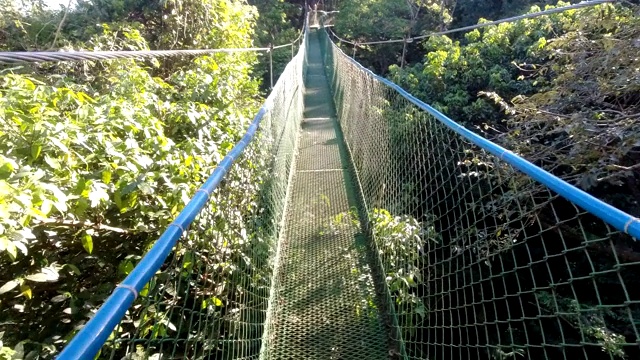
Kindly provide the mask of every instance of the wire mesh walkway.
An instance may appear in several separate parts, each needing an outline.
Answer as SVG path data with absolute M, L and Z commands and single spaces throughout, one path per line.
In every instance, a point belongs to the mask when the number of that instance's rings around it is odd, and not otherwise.
M 277 272 L 276 299 L 270 324 L 266 324 L 268 342 L 265 347 L 268 359 L 386 359 L 387 348 L 384 327 L 377 310 L 374 287 L 367 260 L 365 239 L 350 210 L 356 205 L 353 183 L 349 174 L 347 157 L 323 67 L 317 31 L 310 33 L 309 64 L 304 99 L 305 111 L 299 139 L 299 148 L 285 228 L 285 236 L 281 243 L 281 260 Z

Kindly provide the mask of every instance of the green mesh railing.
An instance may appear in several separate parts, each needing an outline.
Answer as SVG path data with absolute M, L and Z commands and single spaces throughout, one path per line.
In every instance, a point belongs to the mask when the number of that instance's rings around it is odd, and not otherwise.
M 629 236 L 615 229 L 463 137 L 349 58 L 322 31 L 326 70 L 330 80 L 339 120 L 359 184 L 364 222 L 383 271 L 376 277 L 388 287 L 388 297 L 393 305 L 386 310 L 395 344 L 390 348 L 390 355 L 415 359 L 599 359 L 640 358 L 640 278 L 635 271 L 640 269 L 639 244 Z
M 277 243 L 281 230 L 296 138 L 303 113 L 303 77 L 306 70 L 306 47 L 303 43 L 298 53 L 285 69 L 259 115 L 259 127 L 253 139 L 233 164 L 229 172 L 211 195 L 206 205 L 187 229 L 161 268 L 139 294 L 136 301 L 115 329 L 98 354 L 98 358 L 127 359 L 232 359 L 257 358 L 260 352 L 271 292 L 273 267 Z M 86 358 L 88 354 L 74 352 L 70 357 Z M 73 341 L 90 342 L 94 340 L 81 338 Z

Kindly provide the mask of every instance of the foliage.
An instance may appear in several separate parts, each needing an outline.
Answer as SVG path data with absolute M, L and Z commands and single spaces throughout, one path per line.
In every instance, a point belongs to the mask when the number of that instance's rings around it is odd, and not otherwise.
M 255 5 L 258 10 L 259 14 L 256 26 L 256 44 L 261 47 L 267 47 L 280 45 L 290 43 L 297 39 L 302 32 L 305 11 L 304 6 L 304 1 L 280 0 L 252 0 L 248 3 Z M 292 47 L 284 47 L 273 51 L 272 55 L 273 59 L 273 81 L 275 83 L 287 64 L 291 60 L 292 54 Z M 257 65 L 255 71 L 262 76 L 263 89 L 270 85 L 270 70 L 269 55 L 264 53 L 261 60 Z M 293 47 L 293 53 L 297 51 L 300 45 L 300 39 Z
M 570 324 L 571 326 L 585 335 L 589 341 L 595 342 L 601 346 L 603 352 L 607 353 L 614 358 L 625 358 L 626 356 L 623 347 L 626 341 L 624 336 L 615 332 L 608 328 L 605 320 L 605 316 L 610 317 L 618 316 L 611 310 L 601 310 L 597 307 L 579 303 L 574 299 L 559 297 L 547 292 L 541 292 L 536 294 L 537 301 L 546 312 L 560 312 L 564 321 Z
M 13 325 L 3 335 L 3 354 L 24 346 L 22 353 L 50 357 L 71 338 L 78 325 L 86 321 L 124 275 L 129 273 L 142 254 L 165 228 L 244 132 L 258 105 L 258 83 L 251 77 L 255 54 L 243 53 L 147 62 L 126 60 L 48 65 L 5 70 L 0 79 L 0 201 L 0 294 L 0 322 Z M 141 13 L 124 11 L 116 1 L 101 9 L 94 3 L 83 3 L 75 10 L 79 15 L 65 27 L 59 41 L 77 49 L 147 49 L 151 47 L 251 47 L 256 11 L 238 0 L 208 0 L 159 3 L 126 3 L 132 6 L 142 6 Z M 74 21 L 86 21 L 89 15 L 96 19 L 107 19 L 114 22 L 85 33 L 75 32 Z M 238 181 L 242 183 L 257 184 L 255 164 L 248 164 Z M 1 23 L 4 34 L 16 25 Z M 0 47 L 15 48 L 15 44 L 0 41 Z M 25 26 L 26 36 L 19 41 L 30 38 L 32 30 Z M 234 224 L 239 230 L 248 224 Z M 247 252 L 246 245 L 236 251 Z
M 417 35 L 448 23 L 451 19 L 446 6 L 442 6 L 442 1 L 424 0 L 351 0 L 341 2 L 338 7 L 339 12 L 336 18 L 335 32 L 341 37 L 354 42 L 362 42 L 395 39 Z M 401 62 L 403 47 L 402 43 L 365 46 L 358 46 L 356 50 L 358 60 L 366 66 L 374 69 L 379 73 L 385 74 L 390 65 Z M 352 47 L 349 45 L 347 53 L 352 54 Z
M 632 167 L 636 162 L 636 150 L 640 140 L 636 119 L 637 113 L 637 70 L 633 67 L 638 24 L 631 9 L 607 4 L 593 8 L 497 25 L 467 33 L 464 42 L 442 36 L 430 38 L 424 45 L 426 52 L 423 62 L 408 68 L 391 67 L 391 77 L 417 97 L 422 98 L 454 119 L 479 130 L 485 135 L 572 182 L 597 194 L 604 194 L 610 187 L 638 199 Z M 610 200 L 628 211 L 637 212 L 629 202 L 618 198 Z
M 387 285 L 395 301 L 401 327 L 411 335 L 415 335 L 417 328 L 425 318 L 428 310 L 420 297 L 416 292 L 416 288 L 424 284 L 423 274 L 420 269 L 424 266 L 422 257 L 428 250 L 423 247 L 430 247 L 432 242 L 437 242 L 441 240 L 432 222 L 421 223 L 411 216 L 394 216 L 385 209 L 373 209 L 369 220 L 371 224 L 373 237 L 384 269 Z
M 264 201 L 264 185 L 269 182 L 271 139 L 258 138 L 247 148 L 225 180 L 212 195 L 210 201 L 190 226 L 187 234 L 177 245 L 162 271 L 157 274 L 141 293 L 141 306 L 132 307 L 102 350 L 107 349 L 116 354 L 123 354 L 127 347 L 147 357 L 173 356 L 177 350 L 186 354 L 197 354 L 197 346 L 186 346 L 181 344 L 185 338 L 202 346 L 199 351 L 215 352 L 224 356 L 238 352 L 239 348 L 256 354 L 259 350 L 259 341 L 248 348 L 242 341 L 260 338 L 262 327 L 251 325 L 262 321 L 266 310 L 271 273 L 268 261 L 274 247 L 275 230 L 270 226 L 274 220 L 264 214 L 265 207 L 275 204 Z M 179 309 L 191 308 L 192 316 L 186 317 Z M 174 345 L 170 347 L 165 346 L 168 340 L 174 340 Z M 225 340 L 217 343 L 217 336 Z
M 417 292 L 417 288 L 425 286 L 421 269 L 424 265 L 424 255 L 432 243 L 440 242 L 441 238 L 431 221 L 419 222 L 410 215 L 395 216 L 385 209 L 374 208 L 369 214 L 369 222 L 377 254 L 374 256 L 379 256 L 384 272 L 384 278 L 398 310 L 398 315 L 401 327 L 411 336 L 415 335 L 418 327 L 426 317 L 428 310 Z M 361 226 L 356 208 L 346 212 L 337 214 L 321 231 L 320 235 L 328 234 L 333 235 Z
M 44 1 L 38 0 L 19 2 L 15 0 L 0 0 L 0 11 L 3 15 L 0 19 L 0 50 L 7 51 L 46 50 L 51 46 L 56 33 L 56 26 L 62 19 L 64 12 L 59 9 L 48 9 Z
M 637 71 L 635 49 L 639 26 L 636 8 L 608 4 L 592 8 L 488 27 L 465 34 L 464 39 L 433 37 L 423 43 L 425 53 L 422 61 L 410 67 L 391 66 L 390 77 L 408 91 L 442 111 L 450 117 L 555 174 L 630 213 L 638 215 L 637 169 L 639 140 Z M 576 279 L 578 273 L 588 274 L 591 268 L 607 269 L 620 262 L 637 261 L 637 246 L 616 237 L 615 245 L 591 247 L 590 240 L 607 238 L 609 229 L 568 202 L 549 194 L 548 190 L 486 153 L 431 130 L 437 121 L 422 119 L 401 107 L 387 113 L 392 133 L 398 135 L 391 147 L 404 156 L 395 157 L 403 170 L 424 176 L 418 185 L 400 177 L 412 191 L 409 197 L 443 199 L 438 210 L 447 214 L 449 209 L 464 209 L 473 219 L 458 215 L 439 216 L 435 226 L 450 243 L 438 256 L 466 255 L 499 275 L 508 294 L 530 286 L 539 288 L 562 278 Z M 557 303 L 546 307 L 520 305 L 535 303 L 545 292 L 518 296 L 518 301 L 506 301 L 507 306 L 522 309 L 525 318 L 544 313 L 559 317 L 562 321 L 525 322 L 517 325 L 498 310 L 466 321 L 477 324 L 491 319 L 507 321 L 502 334 L 487 333 L 494 359 L 524 356 L 500 341 L 506 337 L 514 344 L 550 343 L 569 344 L 584 342 L 591 344 L 588 357 L 601 349 L 609 357 L 633 356 L 634 351 L 629 344 L 635 336 L 632 329 L 637 309 L 629 309 L 633 314 L 600 311 L 601 304 L 622 304 L 626 294 L 601 291 L 606 285 L 636 287 L 638 282 L 632 278 L 616 279 L 592 275 L 595 292 L 574 284 L 555 291 L 551 298 Z M 401 141 L 425 129 L 434 134 L 427 149 Z M 535 283 L 521 284 L 526 275 L 515 270 L 518 264 L 529 264 Z M 587 247 L 597 261 L 581 255 L 561 255 L 566 249 Z M 549 277 L 540 274 L 547 270 L 536 263 L 553 256 L 566 257 L 570 263 L 548 261 Z M 440 158 L 437 169 L 427 164 L 415 163 L 415 159 Z M 464 184 L 470 189 L 458 198 L 449 195 Z M 435 300 L 455 307 L 459 301 L 446 296 Z M 419 219 L 422 212 L 435 210 L 416 206 L 410 214 Z M 459 276 L 474 278 L 476 270 L 458 269 Z M 467 289 L 470 296 L 482 296 L 482 286 Z M 437 274 L 424 268 L 423 273 L 437 277 L 448 275 L 446 270 Z M 541 229 L 558 229 L 557 233 L 541 235 Z M 415 337 L 423 339 L 429 335 L 423 332 Z M 534 349 L 527 348 L 527 356 L 533 356 Z M 459 174 L 455 178 L 441 174 Z
M 542 7 L 549 5 L 555 4 L 557 0 L 520 0 L 516 1 L 512 0 L 457 0 L 454 3 L 451 11 L 454 17 L 451 28 L 472 25 L 477 23 L 479 19 L 497 19 L 519 15 L 526 12 L 532 6 L 536 5 Z

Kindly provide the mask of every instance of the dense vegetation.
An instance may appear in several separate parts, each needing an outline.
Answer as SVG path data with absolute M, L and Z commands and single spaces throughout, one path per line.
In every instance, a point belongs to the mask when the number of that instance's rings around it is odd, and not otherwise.
M 301 38 L 301 31 L 304 21 L 304 0 L 293 0 L 289 1 L 281 0 L 251 0 L 248 2 L 256 7 L 260 15 L 257 25 L 255 38 L 257 46 L 267 47 L 290 43 L 296 41 L 293 47 L 294 52 L 299 49 Z M 273 51 L 273 79 L 274 83 L 282 72 L 284 68 L 291 58 L 293 53 L 290 47 L 279 48 Z M 267 54 L 263 54 L 264 60 L 259 62 L 256 67 L 255 71 L 262 74 L 262 83 L 266 89 L 270 84 L 270 66 Z
M 0 68 L 0 267 L 0 358 L 51 358 L 73 335 L 135 264 L 245 131 L 261 102 L 260 81 L 267 66 L 255 53 L 237 53 L 195 57 L 173 57 L 146 61 L 126 60 L 13 66 Z M 291 41 L 297 36 L 300 8 L 280 1 L 269 1 L 270 13 L 261 18 L 256 8 L 242 1 L 228 0 L 184 1 L 79 1 L 77 6 L 48 9 L 42 1 L 24 2 L 1 0 L 0 5 L 0 51 L 73 50 L 124 50 L 251 47 Z M 242 213 L 252 206 L 251 187 L 259 183 L 257 164 L 248 164 L 238 179 L 236 190 L 248 196 L 246 200 L 228 205 Z M 290 47 L 275 55 L 280 70 L 292 54 Z M 242 234 L 247 224 L 216 224 L 221 229 L 232 227 Z M 219 306 L 217 298 L 210 305 Z
M 175 57 L 145 61 L 127 60 L 6 67 L 0 68 L 0 276 L 0 358 L 52 358 L 131 269 L 242 134 L 270 84 L 268 54 L 240 53 L 197 57 Z M 629 5 L 604 5 L 594 8 L 495 26 L 459 35 L 433 37 L 406 45 L 379 45 L 357 48 L 356 58 L 460 122 L 595 195 L 635 215 L 640 215 L 639 166 L 640 154 L 640 73 L 637 54 L 640 31 L 636 7 Z M 220 48 L 279 45 L 298 38 L 305 1 L 259 0 L 80 1 L 74 8 L 49 9 L 39 0 L 18 6 L 14 0 L 0 0 L 0 51 Z M 347 39 L 359 41 L 407 37 L 540 9 L 551 2 L 494 0 L 345 0 L 326 2 L 340 10 L 334 31 Z M 394 214 L 377 208 L 371 215 L 380 248 L 392 259 L 409 254 L 410 262 L 418 261 L 420 245 L 408 244 L 409 252 L 391 248 L 396 238 L 415 238 L 422 212 Z M 428 310 L 417 298 L 414 284 L 407 285 L 397 270 L 388 283 L 412 312 L 400 316 L 415 324 Z M 616 345 L 621 336 L 633 337 L 633 330 L 608 314 L 610 343 L 593 336 L 612 358 L 626 355 Z M 290 47 L 274 51 L 274 81 L 292 55 Z M 561 296 L 559 305 L 543 294 L 534 299 L 550 309 L 562 311 L 577 306 Z M 247 163 L 238 184 L 251 184 L 264 175 Z M 429 238 L 445 239 L 443 219 L 429 221 Z M 620 242 L 618 250 L 629 261 L 638 261 L 637 245 Z M 600 251 L 602 267 L 613 263 L 608 252 Z M 246 223 L 217 224 L 244 232 Z M 240 185 L 233 194 L 254 194 Z M 412 326 L 411 336 L 428 338 Z M 426 164 L 410 164 L 406 167 L 420 171 Z M 613 292 L 606 301 L 624 302 Z M 640 289 L 639 281 L 628 278 L 627 284 Z M 590 299 L 579 305 L 587 309 L 597 301 Z M 217 297 L 203 306 L 219 306 Z
M 536 163 L 579 186 L 600 196 L 635 215 L 640 214 L 638 191 L 632 166 L 636 164 L 640 132 L 636 119 L 640 113 L 638 107 L 639 74 L 634 43 L 638 35 L 639 23 L 633 9 L 608 5 L 584 11 L 572 11 L 557 15 L 504 24 L 468 33 L 460 40 L 434 36 L 423 44 L 426 54 L 423 61 L 404 69 L 391 67 L 391 76 L 414 94 L 428 101 L 451 117 L 465 123 Z
M 636 56 L 638 28 L 637 7 L 604 5 L 585 10 L 574 10 L 559 14 L 499 25 L 450 36 L 437 36 L 410 46 L 405 57 L 408 64 L 402 67 L 402 44 L 372 45 L 356 49 L 356 58 L 376 72 L 385 74 L 416 96 L 426 101 L 453 118 L 497 141 L 568 180 L 609 200 L 632 214 L 640 214 L 635 168 L 638 158 L 640 135 L 637 120 L 639 112 L 637 60 Z M 399 1 L 346 1 L 341 3 L 341 11 L 336 20 L 336 32 L 345 38 L 359 41 L 398 38 L 445 28 L 467 25 L 474 19 L 486 15 L 496 18 L 511 15 L 533 2 L 498 1 L 488 2 L 466 1 L 448 2 L 441 8 L 441 2 Z M 537 5 L 530 8 L 531 12 L 543 9 Z

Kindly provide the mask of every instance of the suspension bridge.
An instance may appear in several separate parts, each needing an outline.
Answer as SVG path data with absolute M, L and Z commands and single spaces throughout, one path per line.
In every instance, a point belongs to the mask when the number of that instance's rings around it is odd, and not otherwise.
M 246 133 L 142 260 L 59 355 L 60 359 L 92 358 L 153 359 L 512 359 L 640 358 L 640 290 L 628 285 L 640 262 L 619 248 L 633 249 L 640 234 L 640 220 L 595 198 L 464 127 L 386 79 L 369 72 L 335 45 L 323 26 L 313 24 L 304 31 L 300 49 L 287 66 Z M 605 255 L 608 261 L 593 261 Z

